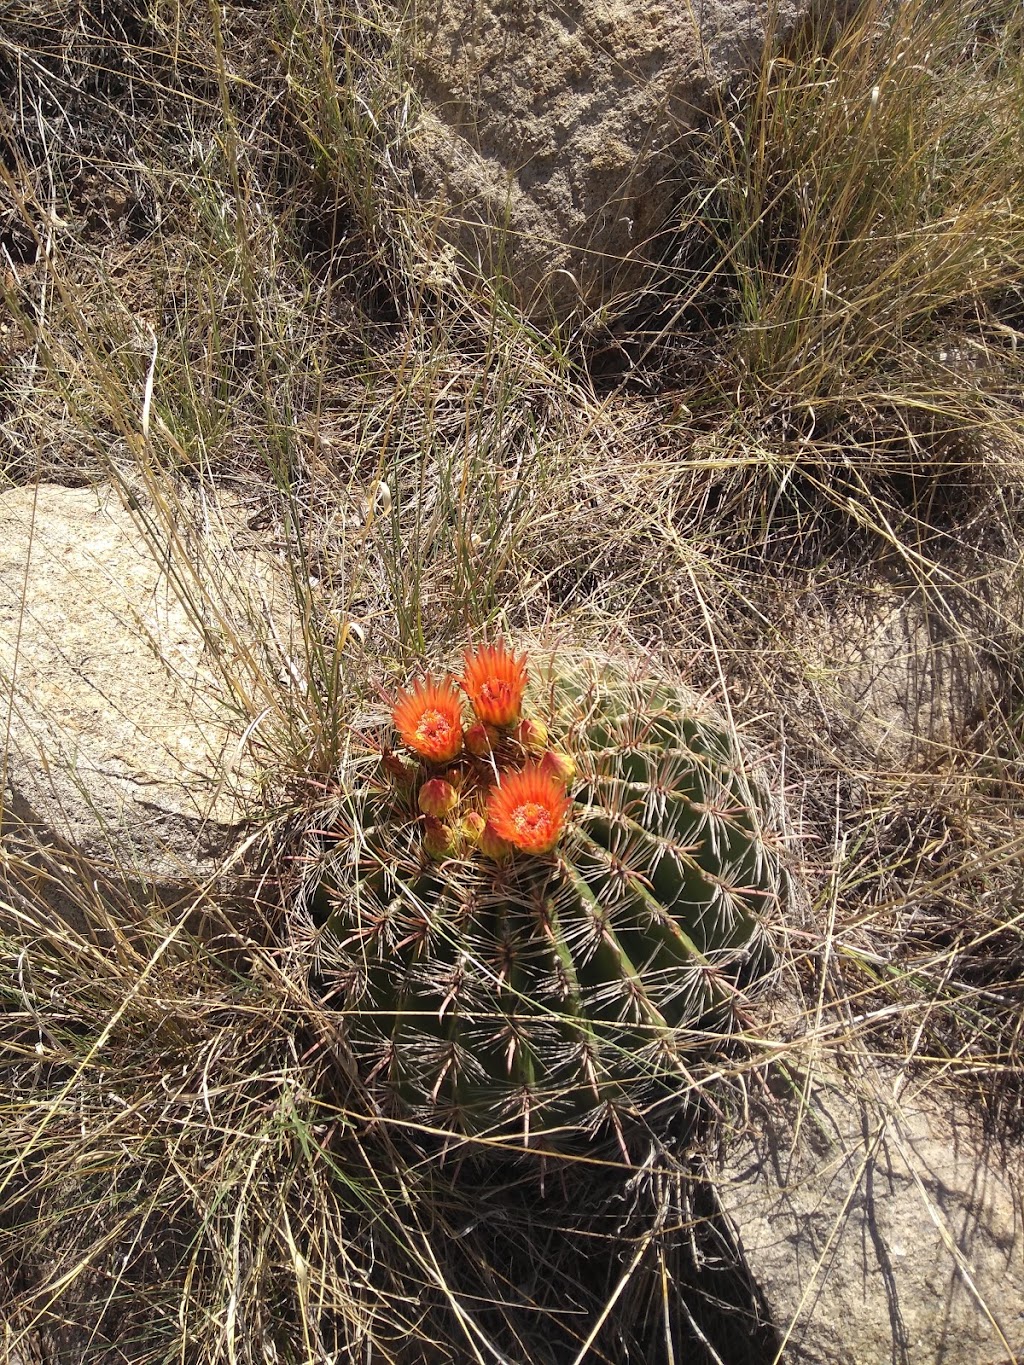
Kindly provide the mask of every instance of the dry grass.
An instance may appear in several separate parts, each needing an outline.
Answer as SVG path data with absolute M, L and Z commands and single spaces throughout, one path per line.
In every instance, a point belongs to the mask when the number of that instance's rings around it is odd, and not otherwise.
M 194 889 L 222 944 L 189 937 L 183 919 L 154 910 L 127 930 L 86 882 L 10 839 L 3 868 L 1 951 L 0 1254 L 8 1361 L 38 1344 L 56 1361 L 484 1361 L 771 1360 L 775 1350 L 749 1287 L 712 1267 L 732 1254 L 711 1186 L 696 1177 L 721 1133 L 744 1122 L 770 1053 L 797 1073 L 814 1050 L 896 1059 L 975 1101 L 1002 1137 L 1019 1141 L 1024 1113 L 1024 926 L 1021 919 L 1021 291 L 1024 287 L 1024 72 L 1019 14 L 979 4 L 868 5 L 845 37 L 807 36 L 730 95 L 697 152 L 700 169 L 658 288 L 614 334 L 622 371 L 597 375 L 594 338 L 542 335 L 476 284 L 439 296 L 430 285 L 402 171 L 403 99 L 387 15 L 370 5 L 84 6 L 0 0 L 0 83 L 15 91 L 0 119 L 1 436 L 10 481 L 115 482 L 155 544 L 171 542 L 177 590 L 210 632 L 226 694 L 266 778 L 249 857 L 251 907 L 241 928 L 219 883 Z M 481 1175 L 476 1158 L 438 1160 L 431 1134 L 386 1126 L 338 1061 L 343 1043 L 280 926 L 299 879 L 292 835 L 337 768 L 352 715 L 419 663 L 450 657 L 470 632 L 499 626 L 657 661 L 713 696 L 772 775 L 783 833 L 806 894 L 787 924 L 787 989 L 713 1083 L 702 1084 L 693 1147 L 637 1153 L 637 1170 L 585 1161 L 530 1174 Z M 952 722 L 940 735 L 875 741 L 850 698 L 867 683 L 842 649 L 854 606 L 891 597 L 920 601 L 927 621 L 903 652 L 944 640 L 968 682 L 928 681 Z M 283 649 L 244 583 L 224 595 L 204 560 L 203 509 L 231 502 L 248 533 L 282 553 L 301 627 Z M 82 935 L 55 919 L 50 907 L 59 882 L 93 927 Z M 913 731 L 922 713 L 910 698 L 899 725 Z

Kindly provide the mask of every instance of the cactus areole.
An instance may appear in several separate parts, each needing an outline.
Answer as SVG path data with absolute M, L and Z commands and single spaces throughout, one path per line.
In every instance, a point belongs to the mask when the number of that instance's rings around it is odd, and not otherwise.
M 319 927 L 321 977 L 365 1081 L 384 1111 L 457 1134 L 552 1147 L 568 1147 L 680 1090 L 696 1057 L 709 1055 L 734 1030 L 738 1009 L 774 961 L 766 930 L 785 888 L 785 873 L 761 829 L 767 802 L 743 771 L 728 732 L 667 683 L 639 682 L 619 671 L 553 659 L 528 686 L 526 662 L 497 645 L 466 657 L 464 715 L 453 712 L 456 681 L 416 683 L 396 699 L 394 729 L 371 736 L 341 774 L 341 792 L 310 859 L 309 901 Z M 450 753 L 453 732 L 471 735 L 475 725 L 487 725 L 488 742 Z

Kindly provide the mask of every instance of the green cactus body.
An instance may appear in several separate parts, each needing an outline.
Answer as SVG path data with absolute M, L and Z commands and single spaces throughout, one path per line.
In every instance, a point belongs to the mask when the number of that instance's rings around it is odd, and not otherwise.
M 712 1052 L 732 1030 L 743 989 L 762 979 L 774 960 L 763 922 L 774 913 L 786 884 L 779 858 L 761 836 L 764 799 L 751 789 L 725 730 L 688 710 L 683 697 L 665 684 L 638 685 L 611 671 L 589 676 L 551 669 L 535 691 L 550 734 L 576 761 L 571 811 L 559 844 L 550 854 L 491 860 L 467 845 L 440 859 L 426 853 L 415 787 L 392 783 L 378 754 L 358 760 L 346 775 L 346 800 L 312 862 L 311 905 L 321 931 L 321 962 L 331 1006 L 343 1013 L 352 1051 L 383 1108 L 457 1134 L 531 1138 L 543 1132 L 545 1147 L 644 1107 L 677 1084 L 694 1057 Z M 490 760 L 465 757 L 455 766 L 463 804 L 470 808 L 503 755 Z

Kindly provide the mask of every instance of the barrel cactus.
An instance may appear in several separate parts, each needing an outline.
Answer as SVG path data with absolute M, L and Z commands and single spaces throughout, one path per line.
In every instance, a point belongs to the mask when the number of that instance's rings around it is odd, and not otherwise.
M 461 680 L 423 678 L 398 695 L 391 724 L 361 732 L 342 774 L 338 795 L 314 836 L 306 892 L 318 930 L 321 981 L 328 1004 L 343 1015 L 347 1043 L 381 1108 L 460 1135 L 564 1146 L 610 1122 L 622 1134 L 623 1121 L 679 1087 L 695 1057 L 712 1052 L 733 1029 L 746 992 L 763 977 L 774 959 L 766 928 L 785 889 L 785 873 L 762 829 L 766 801 L 745 776 L 727 731 L 666 682 L 640 682 L 617 668 L 554 659 L 538 671 L 527 689 L 527 662 L 498 645 L 466 654 Z

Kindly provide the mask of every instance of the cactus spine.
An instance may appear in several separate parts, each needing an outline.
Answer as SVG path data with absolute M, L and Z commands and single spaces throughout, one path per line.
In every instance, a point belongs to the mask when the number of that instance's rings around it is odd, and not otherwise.
M 524 1143 L 543 1130 L 546 1145 L 635 1112 L 671 1090 L 695 1055 L 712 1052 L 733 1028 L 743 989 L 762 979 L 773 958 L 764 924 L 785 892 L 785 872 L 760 831 L 765 802 L 744 777 L 728 734 L 714 721 L 691 713 L 682 694 L 665 683 L 639 683 L 612 669 L 590 670 L 555 661 L 537 681 L 535 715 L 521 717 L 526 664 L 499 648 L 488 663 L 513 684 L 480 691 L 469 654 L 463 682 L 477 713 L 458 756 L 449 757 L 458 696 L 452 683 L 421 685 L 400 697 L 394 722 L 419 764 L 370 745 L 343 775 L 345 789 L 329 833 L 319 837 L 310 880 L 310 899 L 321 930 L 321 961 L 331 1004 L 343 1012 L 351 1048 L 383 1106 L 458 1134 L 517 1135 Z M 426 715 L 419 741 L 417 707 Z

